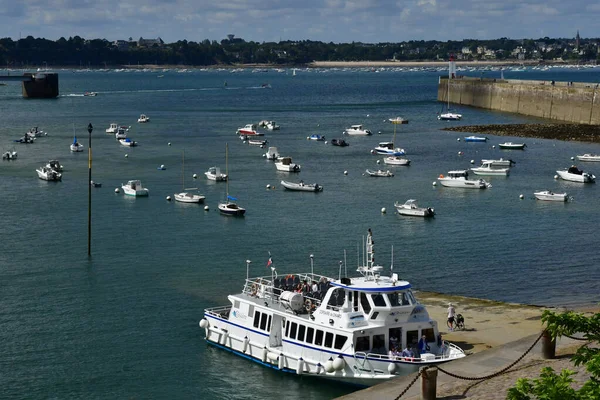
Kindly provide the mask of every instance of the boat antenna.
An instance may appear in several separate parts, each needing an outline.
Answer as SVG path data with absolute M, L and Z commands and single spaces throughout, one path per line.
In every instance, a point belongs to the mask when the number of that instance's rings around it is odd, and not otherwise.
M 392 274 L 393 272 L 393 256 L 394 258 L 393 244 L 391 247 L 391 264 L 390 268 Z
M 339 264 L 339 279 L 341 282 L 341 277 L 342 263 L 343 263 L 340 259 Z
M 345 249 L 344 250 L 344 266 L 345 274 L 346 278 L 348 276 L 347 271 L 347 253 Z
M 310 278 L 314 279 L 314 256 L 315 255 L 311 254 L 308 256 L 310 257 L 311 269 L 311 273 L 312 277 Z
M 249 269 L 250 265 L 252 262 L 251 260 L 247 259 L 246 262 L 247 278 L 246 278 L 248 281 L 249 277 Z
M 360 268 L 360 247 L 358 243 L 357 244 L 357 268 Z

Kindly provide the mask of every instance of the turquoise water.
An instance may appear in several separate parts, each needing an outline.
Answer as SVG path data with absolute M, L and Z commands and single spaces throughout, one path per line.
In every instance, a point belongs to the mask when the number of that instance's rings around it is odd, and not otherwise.
M 277 373 L 206 345 L 198 325 L 204 308 L 227 304 L 227 294 L 241 290 L 249 258 L 253 275 L 265 274 L 270 251 L 279 273 L 309 269 L 313 253 L 316 272 L 335 276 L 346 249 L 349 271 L 356 265 L 356 249 L 368 227 L 373 230 L 377 245 L 377 261 L 387 266 L 394 246 L 394 269 L 418 289 L 507 301 L 552 305 L 588 304 L 600 301 L 600 257 L 594 237 L 598 224 L 599 187 L 553 180 L 554 170 L 569 166 L 577 153 L 600 153 L 600 145 L 526 138 L 526 151 L 500 151 L 496 144 L 518 138 L 489 136 L 488 143 L 466 143 L 456 138 L 468 136 L 439 130 L 447 125 L 540 122 L 533 118 L 469 108 L 456 108 L 465 116 L 461 122 L 440 122 L 435 118 L 442 106 L 436 100 L 438 71 L 412 71 L 324 70 L 253 73 L 214 71 L 166 72 L 60 71 L 60 97 L 55 100 L 22 100 L 19 86 L 13 83 L 0 87 L 0 143 L 3 151 L 15 146 L 19 159 L 0 163 L 0 218 L 4 223 L 0 268 L 1 301 L 0 316 L 0 381 L 3 397 L 98 398 L 288 398 L 323 399 L 341 395 L 354 389 Z M 440 173 L 471 166 L 470 161 L 504 156 L 517 162 L 508 178 L 491 177 L 492 189 L 481 191 L 461 191 L 431 185 Z M 275 172 L 275 167 L 260 156 L 267 150 L 244 144 L 234 134 L 238 127 L 265 119 L 278 121 L 282 130 L 266 134 L 270 143 L 303 167 L 297 177 Z M 366 168 L 376 168 L 379 157 L 369 154 L 379 141 L 392 140 L 394 126 L 384 121 L 399 115 L 411 122 L 397 127 L 396 142 L 407 151 L 411 167 L 394 167 L 395 177 L 381 180 L 361 175 Z M 225 184 L 206 181 L 203 174 L 213 164 L 225 169 L 225 143 L 229 143 L 230 193 L 248 210 L 244 219 L 223 217 L 214 210 L 225 194 Z M 72 154 L 69 150 L 74 134 L 87 146 L 87 124 L 93 123 L 93 180 L 104 185 L 92 190 L 92 258 L 87 258 L 87 153 Z M 597 82 L 597 69 L 514 72 L 504 72 L 507 78 L 542 79 Z M 184 149 L 187 186 L 198 186 L 211 210 L 164 200 L 181 189 L 181 162 Z M 346 138 L 351 146 L 342 148 L 305 139 L 314 132 L 334 139 L 350 124 L 363 124 L 375 133 L 372 137 Z M 437 210 L 433 220 L 395 216 L 392 204 L 411 198 Z M 65 167 L 62 183 L 39 181 L 34 168 L 56 157 Z M 129 136 L 141 146 L 127 149 L 103 131 L 113 122 L 132 126 Z M 113 190 L 129 179 L 140 179 L 150 190 L 149 198 L 127 198 Z M 284 192 L 279 186 L 281 178 L 323 184 L 323 193 Z M 533 200 L 534 190 L 567 191 L 575 200 L 563 205 Z M 29 145 L 12 143 L 34 124 L 50 134 Z M 600 176 L 600 166 L 580 163 L 581 167 Z M 141 112 L 152 118 L 149 124 L 136 124 Z M 80 97 L 84 91 L 98 91 L 98 97 Z M 498 71 L 485 71 L 485 76 L 500 75 Z

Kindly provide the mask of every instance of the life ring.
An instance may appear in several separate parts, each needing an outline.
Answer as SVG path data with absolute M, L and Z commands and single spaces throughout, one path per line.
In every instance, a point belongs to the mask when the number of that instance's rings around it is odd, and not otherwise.
M 444 176 L 445 175 L 441 174 L 439 176 L 440 179 L 444 178 Z
M 251 289 L 251 294 L 252 296 L 256 296 L 258 291 L 258 285 L 255 283 L 253 283 Z
M 306 299 L 304 303 L 306 311 L 309 312 L 312 310 L 312 301 L 310 299 Z

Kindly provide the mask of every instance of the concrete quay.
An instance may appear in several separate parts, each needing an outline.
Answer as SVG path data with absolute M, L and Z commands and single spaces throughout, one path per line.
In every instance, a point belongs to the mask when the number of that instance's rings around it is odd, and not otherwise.
M 495 400 L 506 399 L 507 390 L 515 385 L 517 379 L 524 377 L 531 378 L 539 377 L 540 370 L 546 366 L 550 366 L 556 371 L 566 368 L 576 371 L 574 387 L 580 387 L 589 377 L 584 366 L 576 367 L 570 362 L 570 355 L 584 342 L 566 338 L 559 338 L 557 342 L 557 351 L 556 358 L 548 360 L 542 359 L 541 339 L 526 356 L 506 373 L 489 379 L 479 381 L 459 380 L 439 371 L 437 377 L 437 399 L 478 399 Z M 457 375 L 471 377 L 480 377 L 496 373 L 517 360 L 535 341 L 539 337 L 539 332 L 501 346 L 468 356 L 462 359 L 440 365 L 444 370 Z M 365 400 L 369 399 L 388 400 L 397 399 L 400 394 L 414 379 L 417 373 L 406 376 L 400 377 L 354 393 L 338 398 L 338 400 Z M 405 400 L 421 400 L 421 383 L 418 379 L 400 399 Z

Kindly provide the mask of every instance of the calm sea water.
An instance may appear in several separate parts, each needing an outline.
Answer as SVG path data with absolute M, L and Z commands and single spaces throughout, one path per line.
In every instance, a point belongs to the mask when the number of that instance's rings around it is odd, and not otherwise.
M 368 228 L 374 230 L 379 262 L 389 266 L 393 244 L 395 269 L 418 289 L 506 301 L 553 305 L 589 304 L 600 300 L 600 254 L 594 238 L 598 227 L 600 187 L 553 180 L 554 170 L 571 165 L 571 157 L 585 152 L 600 153 L 598 144 L 528 139 L 526 151 L 500 151 L 496 144 L 516 138 L 490 136 L 488 143 L 464 143 L 462 135 L 439 130 L 447 125 L 540 122 L 523 116 L 459 107 L 465 118 L 460 123 L 436 121 L 441 104 L 436 101 L 438 71 L 301 70 L 293 77 L 291 71 L 254 73 L 249 70 L 235 73 L 227 71 L 156 72 L 60 71 L 60 98 L 53 100 L 24 100 L 14 82 L 0 88 L 0 143 L 3 151 L 15 146 L 19 160 L 0 163 L 0 220 L 4 223 L 0 256 L 0 371 L 2 398 L 213 398 L 218 399 L 273 398 L 324 399 L 348 393 L 354 389 L 281 374 L 207 346 L 198 325 L 204 308 L 227 304 L 227 294 L 241 290 L 246 259 L 252 260 L 251 275 L 265 274 L 269 251 L 280 273 L 310 268 L 309 254 L 314 254 L 315 272 L 336 276 L 345 251 L 349 270 L 355 270 L 357 246 Z M 440 173 L 471 166 L 470 160 L 507 156 L 517 162 L 508 178 L 490 178 L 494 187 L 484 191 L 460 191 L 431 185 Z M 271 144 L 303 166 L 297 177 L 283 174 L 261 156 L 266 150 L 244 144 L 234 134 L 238 127 L 264 119 L 277 120 L 282 130 L 266 135 Z M 397 128 L 396 142 L 407 150 L 412 166 L 395 168 L 396 177 L 381 180 L 363 176 L 365 168 L 378 168 L 371 150 L 379 141 L 392 140 L 394 127 L 384 121 L 399 115 L 411 121 Z M 225 143 L 229 143 L 230 192 L 248 210 L 244 219 L 226 218 L 215 211 L 226 185 L 205 181 L 203 172 L 213 165 L 225 168 Z M 71 154 L 68 148 L 74 136 L 87 145 L 87 123 L 93 123 L 93 179 L 104 185 L 93 190 L 92 258 L 87 258 L 87 153 Z M 549 71 L 505 72 L 505 77 L 598 82 L 598 70 L 554 70 Z M 348 138 L 350 146 L 345 149 L 305 139 L 312 133 L 338 138 L 345 127 L 360 122 L 375 133 L 372 137 Z M 199 186 L 211 210 L 164 200 L 182 187 L 182 155 L 185 150 L 185 186 Z M 435 220 L 395 216 L 392 203 L 411 198 L 436 209 Z M 62 183 L 39 181 L 34 168 L 56 158 L 66 167 Z M 279 186 L 280 179 L 314 181 L 326 187 L 320 194 L 285 192 Z M 130 137 L 141 145 L 125 149 L 104 131 L 112 121 L 131 126 Z M 131 199 L 113 191 L 128 179 L 140 179 L 150 190 L 149 198 Z M 533 200 L 534 190 L 567 191 L 575 200 L 562 205 Z M 34 124 L 50 134 L 29 145 L 12 143 Z M 135 121 L 144 112 L 152 121 L 142 126 Z M 600 176 L 600 166 L 580 164 L 584 168 Z M 472 71 L 475 75 L 500 76 L 498 71 Z M 84 91 L 98 91 L 98 97 L 80 97 Z

